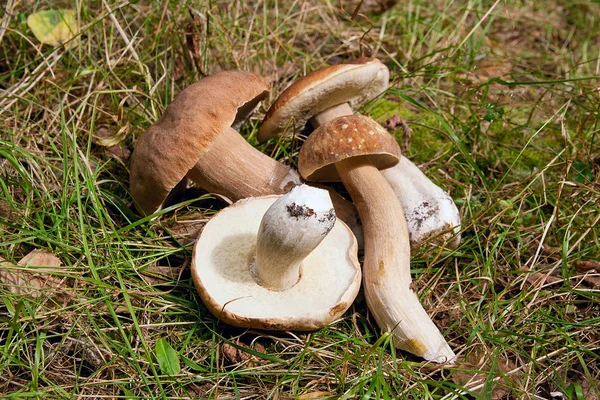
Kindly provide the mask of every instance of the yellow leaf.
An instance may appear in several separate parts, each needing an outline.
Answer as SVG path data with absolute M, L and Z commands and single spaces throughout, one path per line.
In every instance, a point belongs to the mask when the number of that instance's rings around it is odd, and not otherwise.
M 46 10 L 38 12 L 28 16 L 27 23 L 35 36 L 41 43 L 56 46 L 69 41 L 79 32 L 75 11 L 73 10 L 61 9 L 63 10 Z

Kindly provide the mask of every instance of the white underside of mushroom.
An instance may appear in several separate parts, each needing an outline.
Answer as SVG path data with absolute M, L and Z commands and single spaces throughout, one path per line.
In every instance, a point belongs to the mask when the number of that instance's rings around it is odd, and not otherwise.
M 356 253 L 356 240 L 346 225 L 328 214 L 331 209 L 331 201 L 310 200 L 308 208 L 301 197 L 279 204 L 275 204 L 282 196 L 266 196 L 242 200 L 216 214 L 205 227 L 194 248 L 192 275 L 197 288 L 203 300 L 214 315 L 233 325 L 269 329 L 292 329 L 309 330 L 324 326 L 340 315 L 350 306 L 360 287 L 361 275 Z M 274 278 L 282 269 L 286 270 L 283 279 Z M 259 234 L 266 218 L 267 232 Z M 272 216 L 263 218 L 275 203 Z M 260 244 L 259 235 L 272 245 Z M 288 248 L 295 243 L 300 245 L 291 252 Z M 309 188 L 325 193 L 321 189 Z M 292 203 L 301 207 L 296 209 Z
M 461 220 L 459 211 L 449 194 L 430 180 L 419 168 L 403 155 L 396 166 L 380 171 L 390 185 L 403 207 L 407 222 L 410 239 L 411 247 L 415 248 L 430 240 L 440 243 L 447 242 L 447 247 L 456 248 L 460 242 L 460 236 Z

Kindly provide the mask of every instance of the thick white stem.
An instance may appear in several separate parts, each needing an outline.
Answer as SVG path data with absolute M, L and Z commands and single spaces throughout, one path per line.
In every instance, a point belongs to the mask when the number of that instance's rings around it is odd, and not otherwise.
M 262 219 L 258 234 L 256 253 L 256 258 L 252 268 L 254 277 L 258 283 L 267 288 L 276 291 L 284 291 L 294 286 L 301 277 L 301 263 L 321 242 L 333 227 L 336 219 L 332 203 L 327 191 L 306 185 L 300 185 L 295 187 L 287 194 L 278 199 L 267 211 Z
M 422 306 L 411 285 L 412 281 L 410 274 L 410 248 L 407 228 L 402 207 L 390 186 L 366 156 L 350 158 L 337 163 L 336 168 L 343 182 L 353 198 L 363 224 L 365 242 L 363 276 L 365 296 L 369 308 L 381 329 L 392 333 L 395 345 L 399 348 L 410 352 L 427 360 L 438 362 L 445 362 L 453 360 L 454 354 L 443 337 Z
M 329 121 L 330 121 L 341 116 L 345 116 L 354 114 L 354 112 L 350 106 L 346 101 L 345 103 L 339 104 L 326 109 L 319 113 L 311 117 L 309 120 L 313 128 L 315 129 Z
M 400 161 L 396 166 L 381 171 L 399 200 L 405 212 L 410 237 L 411 247 L 416 248 L 430 239 L 439 242 L 447 242 L 447 247 L 456 248 L 460 242 L 460 231 L 461 221 L 460 214 L 452 198 L 445 191 L 430 180 L 418 167 L 405 157 L 401 157 Z

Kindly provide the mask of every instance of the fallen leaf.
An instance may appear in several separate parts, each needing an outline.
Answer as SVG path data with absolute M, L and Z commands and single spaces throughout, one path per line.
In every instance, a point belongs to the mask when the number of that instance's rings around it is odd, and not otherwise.
M 194 243 L 201 232 L 204 226 L 208 221 L 204 214 L 198 212 L 192 214 L 186 215 L 184 219 L 178 219 L 165 225 L 167 231 L 179 245 L 184 247 Z
M 32 14 L 27 17 L 27 23 L 36 38 L 43 44 L 48 44 L 52 46 L 56 46 L 70 41 L 79 31 L 76 15 L 74 10 L 63 9 L 45 10 Z
M 307 400 L 320 399 L 325 398 L 329 396 L 332 396 L 332 393 L 328 392 L 320 391 L 316 391 L 314 392 L 306 393 L 301 395 L 296 398 L 299 400 Z
M 402 129 L 403 133 L 402 142 L 400 147 L 403 153 L 408 151 L 410 147 L 413 130 L 404 119 L 400 118 L 396 113 L 390 119 L 386 120 L 382 126 L 388 130 L 392 130 L 396 129 L 399 124 Z
M 392 117 L 385 121 L 382 125 L 385 129 L 390 130 L 394 130 L 400 124 L 401 118 L 396 114 L 395 113 Z
M 250 354 L 246 353 L 231 345 L 227 343 L 221 345 L 221 350 L 226 362 L 230 365 L 237 365 L 241 363 L 250 359 Z
M 521 271 L 530 272 L 527 276 L 526 279 L 529 283 L 535 286 L 540 285 L 559 283 L 563 281 L 563 279 L 559 277 L 552 275 L 548 273 L 537 272 L 533 273 L 526 265 L 520 268 Z
M 596 272 L 600 273 L 600 262 L 595 260 L 581 260 L 575 262 L 575 269 L 579 272 L 590 272 L 595 270 Z
M 112 146 L 105 149 L 105 155 L 110 158 L 116 159 L 124 164 L 126 164 L 128 160 L 131 155 L 131 151 L 126 147 L 121 144 L 116 145 Z
M 359 1 L 354 1 L 349 4 L 352 8 L 351 12 L 358 13 L 358 11 L 362 13 L 372 13 L 379 14 L 384 12 L 388 10 L 394 6 L 397 2 L 397 0 L 361 0 Z M 357 9 L 358 6 L 359 10 L 355 10 Z
M 247 367 L 252 367 L 260 364 L 264 362 L 265 360 L 260 359 L 228 343 L 224 343 L 221 347 L 221 351 L 223 355 L 225 360 L 229 366 L 236 366 L 242 363 L 247 363 Z M 264 348 L 260 343 L 256 343 L 254 347 L 255 351 L 262 353 L 266 352 Z
M 127 122 L 124 126 L 119 129 L 119 131 L 115 133 L 110 127 L 106 126 L 100 126 L 96 131 L 93 137 L 95 143 L 105 147 L 112 147 L 122 142 L 127 136 L 131 129 L 131 125 Z
M 27 295 L 33 298 L 37 298 L 50 291 L 57 292 L 61 290 L 64 278 L 51 274 L 61 265 L 61 261 L 50 252 L 46 250 L 40 249 L 31 252 L 19 261 L 17 265 L 10 263 L 3 259 L 0 259 L 0 264 L 3 268 L 0 269 L 0 280 L 8 289 L 12 293 L 19 295 Z M 38 268 L 30 270 L 23 267 L 49 267 L 42 270 Z
M 58 267 L 62 265 L 62 262 L 51 252 L 45 249 L 35 249 L 21 259 L 18 263 L 19 266 L 25 266 L 48 267 Z
M 516 369 L 515 364 L 507 358 L 497 354 L 493 358 L 495 362 L 494 371 L 491 371 L 492 363 L 492 358 L 490 354 L 478 350 L 474 350 L 465 357 L 459 357 L 452 373 L 452 381 L 456 384 L 461 386 L 475 394 L 483 396 L 488 394 L 486 385 L 491 384 L 491 396 L 485 397 L 494 400 L 499 400 L 509 395 L 513 394 L 511 388 L 518 388 L 519 377 L 517 373 L 510 374 L 508 373 Z M 493 381 L 489 383 L 490 372 L 493 374 Z
M 574 262 L 574 267 L 575 271 L 586 274 L 583 278 L 584 282 L 592 287 L 596 288 L 600 287 L 600 278 L 597 273 L 600 273 L 600 262 L 595 260 L 579 260 Z M 561 260 L 562 256 L 562 248 L 558 247 L 553 247 L 546 244 L 543 244 L 541 248 L 541 253 L 549 258 L 550 260 L 557 261 Z M 561 280 L 561 278 L 552 277 L 551 280 L 557 281 Z M 574 278 L 581 278 L 579 277 L 571 277 Z M 592 273 L 596 272 L 596 274 Z
M 511 63 L 504 59 L 494 59 L 492 60 L 482 60 L 478 62 L 474 71 L 473 72 L 474 76 L 478 82 L 483 82 L 493 78 L 498 78 L 507 75 L 511 71 L 513 67 Z

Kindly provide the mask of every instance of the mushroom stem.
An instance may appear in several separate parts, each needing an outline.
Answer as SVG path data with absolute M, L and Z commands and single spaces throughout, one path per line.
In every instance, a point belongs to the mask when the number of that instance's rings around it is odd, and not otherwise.
M 244 198 L 260 196 L 268 194 L 282 194 L 288 191 L 292 184 L 301 184 L 298 173 L 293 169 L 273 159 L 254 148 L 236 131 L 232 128 L 227 128 L 212 144 L 209 150 L 188 173 L 187 177 L 209 192 L 218 193 L 234 201 Z
M 411 248 L 417 248 L 426 241 L 433 240 L 448 242 L 447 246 L 453 249 L 459 246 L 460 240 L 460 231 L 461 221 L 460 214 L 455 203 L 448 193 L 434 183 L 414 164 L 403 155 L 396 166 L 380 171 L 389 184 L 402 205 L 408 224 L 410 236 Z
M 351 115 L 355 113 L 348 102 L 345 102 L 328 108 L 311 117 L 309 120 L 313 128 L 317 128 L 327 122 L 341 116 Z
M 228 128 L 218 137 L 214 141 L 208 152 L 203 155 L 193 168 L 188 172 L 187 177 L 193 181 L 204 190 L 222 195 L 234 202 L 244 198 L 262 196 L 272 194 L 284 194 L 294 185 L 301 184 L 301 180 L 296 170 L 273 159 L 254 148 L 234 129 Z M 352 203 L 346 200 L 330 188 L 322 187 L 330 192 L 336 213 L 342 221 L 346 223 L 355 234 L 359 243 L 359 247 L 362 248 L 362 230 L 356 210 Z
M 422 306 L 416 294 L 411 287 L 409 235 L 402 207 L 393 190 L 376 167 L 372 165 L 367 156 L 344 159 L 335 164 L 338 173 L 353 199 L 360 215 L 363 225 L 365 243 L 364 274 L 364 287 L 366 301 L 378 324 L 382 330 L 392 332 L 395 346 L 431 361 L 438 362 L 447 362 L 452 360 L 455 356 L 445 340 Z
M 258 233 L 255 262 L 252 267 L 253 276 L 258 283 L 271 290 L 278 291 L 284 291 L 294 286 L 301 277 L 301 263 L 321 242 L 333 227 L 336 219 L 332 203 L 327 191 L 306 185 L 299 185 L 273 203 L 269 208 L 262 219 Z

